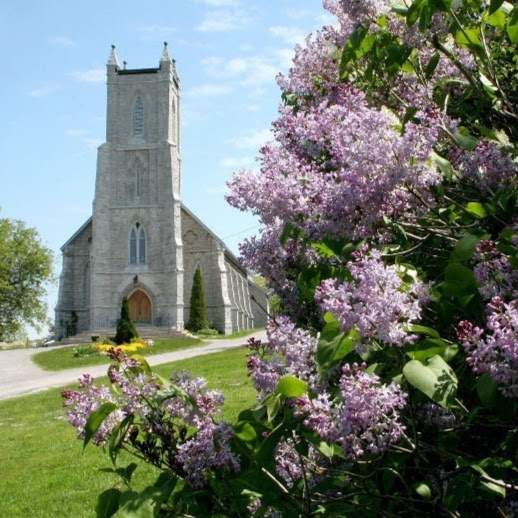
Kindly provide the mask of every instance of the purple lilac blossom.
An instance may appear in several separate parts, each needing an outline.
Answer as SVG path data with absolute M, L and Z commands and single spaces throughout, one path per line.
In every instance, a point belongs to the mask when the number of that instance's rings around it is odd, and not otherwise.
M 487 140 L 481 140 L 473 151 L 459 148 L 454 148 L 451 153 L 451 162 L 460 174 L 474 182 L 477 187 L 484 191 L 508 186 L 515 183 L 516 171 L 516 166 L 510 154 L 505 151 L 494 142 Z
M 505 396 L 513 398 L 518 397 L 518 300 L 513 300 L 507 304 L 500 296 L 495 296 L 486 307 L 487 318 L 486 323 L 486 330 L 480 328 L 467 321 L 460 322 L 458 328 L 458 338 L 467 353 L 467 362 L 476 374 L 488 373 L 499 385 L 500 390 Z
M 114 353 L 118 362 L 111 365 L 108 372 L 110 380 L 118 389 L 112 393 L 107 386 L 95 387 L 91 376 L 87 375 L 80 379 L 80 391 L 63 390 L 64 406 L 69 408 L 67 415 L 70 423 L 78 429 L 78 438 L 83 438 L 85 425 L 91 414 L 106 402 L 114 403 L 118 408 L 106 418 L 92 439 L 95 445 L 105 444 L 114 428 L 127 416 L 133 416 L 132 430 L 138 431 L 140 426 L 142 439 L 137 439 L 130 431 L 125 439 L 128 444 L 136 448 L 143 447 L 141 453 L 155 465 L 176 471 L 194 487 L 199 488 L 203 487 L 210 472 L 214 470 L 229 470 L 235 472 L 239 471 L 239 458 L 230 450 L 230 441 L 234 432 L 226 422 L 213 420 L 220 417 L 223 396 L 219 391 L 207 390 L 207 382 L 202 378 L 192 378 L 186 373 L 172 375 L 173 387 L 161 386 L 155 375 L 149 376 L 135 369 L 139 364 L 137 360 Z M 165 393 L 157 398 L 159 389 Z M 165 397 L 169 389 L 170 395 Z
M 494 242 L 489 240 L 482 240 L 477 245 L 474 256 L 475 266 L 473 270 L 475 278 L 479 286 L 479 292 L 485 300 L 489 300 L 495 296 L 499 296 L 505 298 L 516 297 L 518 290 L 518 272 L 514 269 L 507 256 L 498 251 Z
M 312 390 L 316 388 L 318 381 L 316 359 L 316 349 L 318 341 L 309 332 L 296 327 L 294 323 L 287 317 L 281 315 L 269 321 L 266 328 L 269 345 L 267 355 L 259 354 L 255 351 L 249 356 L 247 365 L 250 372 L 256 389 L 259 393 L 257 397 L 261 398 L 275 391 L 278 383 L 281 378 L 288 375 L 294 376 L 307 382 Z
M 357 255 L 356 259 L 347 263 L 353 280 L 348 283 L 335 278 L 324 281 L 316 291 L 316 299 L 322 310 L 331 312 L 340 323 L 344 332 L 348 332 L 354 328 L 359 334 L 362 348 L 369 346 L 370 340 L 374 339 L 385 344 L 399 347 L 414 340 L 415 336 L 408 333 L 405 329 L 411 324 L 419 321 L 423 304 L 429 300 L 428 287 L 417 279 L 410 287 L 405 287 L 395 266 L 385 265 L 378 251 L 373 250 L 368 257 L 363 254 Z
M 317 432 L 323 440 L 340 445 L 344 455 L 351 460 L 360 458 L 367 452 L 378 454 L 386 450 L 390 445 L 399 441 L 405 429 L 400 420 L 399 411 L 405 407 L 406 394 L 394 383 L 383 385 L 376 374 L 366 374 L 363 366 L 345 364 L 339 385 L 340 389 L 340 398 L 334 401 L 329 394 L 322 393 L 315 399 L 311 400 L 306 394 L 299 398 L 299 414 L 305 416 L 304 425 Z

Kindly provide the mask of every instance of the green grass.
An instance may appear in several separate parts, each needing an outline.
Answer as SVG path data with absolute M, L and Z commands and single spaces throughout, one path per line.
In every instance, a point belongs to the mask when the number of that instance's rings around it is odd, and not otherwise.
M 108 456 L 99 448 L 89 446 L 82 453 L 82 443 L 75 438 L 75 429 L 65 421 L 65 411 L 61 406 L 60 390 L 51 390 L 43 393 L 0 402 L 0 516 L 13 518 L 20 517 L 71 517 L 78 518 L 95 516 L 94 505 L 98 494 L 116 483 L 116 477 L 98 470 L 111 465 Z M 255 404 L 255 394 L 250 379 L 246 376 L 245 349 L 238 349 L 158 366 L 155 371 L 166 377 L 173 371 L 189 370 L 192 374 L 206 377 L 211 388 L 222 389 L 226 399 L 224 418 L 232 422 L 243 408 Z M 133 479 L 142 487 L 151 482 L 156 472 L 148 465 L 138 467 Z
M 76 357 L 74 355 L 74 350 L 75 346 L 71 345 L 63 348 L 44 351 L 33 356 L 33 360 L 37 365 L 45 370 L 54 371 L 87 366 L 103 364 L 109 364 L 111 360 L 105 355 L 94 354 Z M 144 348 L 139 350 L 138 354 L 145 356 L 165 353 L 196 346 L 203 345 L 204 342 L 199 338 L 181 337 L 182 338 L 162 339 L 156 339 L 152 347 Z

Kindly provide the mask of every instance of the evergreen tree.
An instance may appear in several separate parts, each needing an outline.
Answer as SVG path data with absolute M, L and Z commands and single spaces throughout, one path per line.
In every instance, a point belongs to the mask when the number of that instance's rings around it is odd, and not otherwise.
M 133 338 L 137 338 L 139 336 L 137 331 L 132 322 L 129 310 L 129 306 L 127 297 L 124 297 L 122 302 L 121 311 L 121 315 L 117 322 L 117 328 L 115 338 L 115 342 L 119 345 L 125 343 L 130 343 Z
M 187 328 L 192 331 L 195 332 L 207 327 L 206 307 L 203 280 L 201 270 L 198 266 L 194 275 L 190 303 L 190 313 Z

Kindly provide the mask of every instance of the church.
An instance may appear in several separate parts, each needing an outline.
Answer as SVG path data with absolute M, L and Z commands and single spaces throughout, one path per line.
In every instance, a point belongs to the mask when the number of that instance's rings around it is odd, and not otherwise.
M 166 42 L 158 68 L 132 69 L 121 68 L 114 45 L 107 63 L 107 96 L 106 141 L 98 149 L 96 180 L 92 215 L 62 247 L 63 266 L 59 282 L 58 302 L 55 311 L 56 337 L 62 338 L 73 332 L 104 336 L 114 333 L 123 298 L 127 296 L 132 320 L 141 331 L 160 330 L 164 333 L 182 331 L 189 316 L 189 304 L 194 274 L 198 267 L 202 271 L 208 320 L 211 326 L 226 334 L 265 325 L 267 315 L 267 299 L 264 290 L 250 281 L 245 270 L 221 240 L 181 202 L 182 182 L 180 140 L 180 83 L 174 60 L 170 60 Z

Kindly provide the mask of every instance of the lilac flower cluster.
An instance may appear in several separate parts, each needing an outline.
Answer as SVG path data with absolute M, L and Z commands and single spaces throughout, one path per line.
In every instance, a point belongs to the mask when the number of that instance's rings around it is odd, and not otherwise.
M 478 243 L 476 248 L 474 257 L 475 265 L 473 272 L 479 286 L 479 291 L 485 300 L 489 300 L 496 295 L 505 298 L 512 297 L 516 297 L 518 290 L 518 272 L 514 269 L 507 256 L 498 251 L 495 242 L 488 240 L 483 240 Z
M 476 374 L 488 373 L 500 386 L 501 393 L 509 397 L 518 398 L 518 299 L 507 303 L 499 296 L 495 296 L 486 307 L 487 313 L 486 330 L 480 328 L 467 321 L 460 322 L 458 329 L 458 338 L 467 353 L 467 361 Z
M 415 336 L 408 333 L 405 328 L 420 319 L 423 304 L 429 300 L 427 286 L 418 280 L 409 286 L 404 284 L 395 266 L 385 265 L 378 251 L 373 250 L 368 256 L 363 252 L 357 253 L 354 260 L 347 263 L 353 280 L 349 282 L 333 279 L 324 281 L 317 290 L 316 299 L 323 311 L 330 311 L 340 323 L 344 332 L 348 332 L 353 328 L 357 330 L 362 341 L 361 348 L 369 347 L 369 341 L 373 339 L 385 344 L 399 347 L 414 340 Z
M 316 431 L 323 440 L 340 445 L 343 453 L 350 460 L 358 459 L 367 452 L 377 454 L 387 450 L 390 445 L 399 441 L 404 431 L 404 426 L 400 420 L 400 412 L 405 406 L 406 394 L 394 383 L 383 385 L 376 374 L 367 374 L 362 366 L 345 364 L 339 384 L 340 394 L 338 399 L 333 399 L 328 393 L 321 393 L 313 400 L 304 394 L 299 400 L 299 414 L 305 416 L 304 425 L 310 429 Z
M 83 390 L 74 390 L 66 389 L 61 392 L 64 399 L 63 405 L 68 408 L 67 415 L 68 422 L 77 429 L 79 440 L 84 438 L 86 424 L 90 415 L 100 407 L 104 403 L 116 403 L 116 400 L 107 386 L 102 385 L 98 387 L 93 384 L 94 379 L 90 374 L 85 374 L 79 380 L 79 388 Z M 109 437 L 111 432 L 124 417 L 123 411 L 119 411 L 110 413 L 109 418 L 104 421 L 92 438 L 93 443 L 97 445 L 104 445 Z
M 454 148 L 451 153 L 451 161 L 457 171 L 470 180 L 480 189 L 484 191 L 507 186 L 515 183 L 517 169 L 511 155 L 507 152 L 499 147 L 495 142 L 487 140 L 481 140 L 473 151 L 469 151 L 461 148 Z
M 307 455 L 303 455 L 297 451 L 296 446 L 300 441 L 300 437 L 294 436 L 294 438 L 283 439 L 278 444 L 275 453 L 276 472 L 283 480 L 289 488 L 293 487 L 298 481 L 303 479 L 311 488 L 322 478 L 319 474 L 319 466 L 323 463 L 322 455 L 318 453 L 312 445 L 309 445 L 309 450 Z
M 114 403 L 118 408 L 106 418 L 93 438 L 94 444 L 101 445 L 106 443 L 115 427 L 128 416 L 132 416 L 132 424 L 123 440 L 130 451 L 135 451 L 156 466 L 183 478 L 196 488 L 203 488 L 210 473 L 215 470 L 239 471 L 239 458 L 230 450 L 230 443 L 233 433 L 232 428 L 224 421 L 214 421 L 220 415 L 223 398 L 220 392 L 207 390 L 206 381 L 201 378 L 192 378 L 187 374 L 173 375 L 171 383 L 159 381 L 154 375 L 149 376 L 142 371 L 139 361 L 114 353 L 118 361 L 110 366 L 108 373 L 111 382 L 117 386 L 116 395 L 106 386 L 95 387 L 92 376 L 85 375 L 80 381 L 80 391 L 63 390 L 64 404 L 68 409 L 68 421 L 78 429 L 78 437 L 83 439 L 85 425 L 91 414 L 106 402 Z
M 317 339 L 311 336 L 309 332 L 296 327 L 294 323 L 287 316 L 280 316 L 267 322 L 266 329 L 269 343 L 263 352 L 259 353 L 257 343 L 252 349 L 252 353 L 249 357 L 247 365 L 253 379 L 255 388 L 259 393 L 260 398 L 274 392 L 280 379 L 285 376 L 291 375 L 308 382 L 311 389 L 315 389 L 318 382 L 316 360 Z
M 311 239 L 326 236 L 360 238 L 372 236 L 384 216 L 395 217 L 419 203 L 409 190 L 426 193 L 429 187 L 439 181 L 440 177 L 428 161 L 434 140 L 430 135 L 430 130 L 435 136 L 436 130 L 423 125 L 410 125 L 404 136 L 395 129 L 399 121 L 390 113 L 371 108 L 364 94 L 349 84 L 337 85 L 332 104 L 328 99 L 309 105 L 304 110 L 294 111 L 289 107 L 281 107 L 279 119 L 274 123 L 276 138 L 281 147 L 266 144 L 261 150 L 261 168 L 259 172 L 241 171 L 229 184 L 232 193 L 226 198 L 232 206 L 258 214 L 262 223 L 268 226 L 277 224 L 278 220 L 295 222 Z

